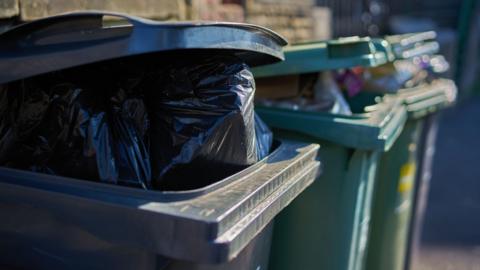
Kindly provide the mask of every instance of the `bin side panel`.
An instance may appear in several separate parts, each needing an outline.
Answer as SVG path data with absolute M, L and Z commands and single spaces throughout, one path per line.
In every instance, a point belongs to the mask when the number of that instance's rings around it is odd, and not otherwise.
M 375 199 L 368 252 L 367 264 L 367 268 L 372 270 L 379 269 L 403 270 L 410 219 L 412 212 L 412 205 L 415 183 L 415 173 L 417 165 L 417 146 L 423 121 L 408 121 L 402 133 L 389 152 L 386 153 L 380 160 L 375 193 Z

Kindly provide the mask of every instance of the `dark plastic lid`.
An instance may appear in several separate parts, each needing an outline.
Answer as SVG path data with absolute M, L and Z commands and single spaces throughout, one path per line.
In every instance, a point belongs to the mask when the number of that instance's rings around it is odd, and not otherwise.
M 283 59 L 282 47 L 287 44 L 286 40 L 277 34 L 265 28 L 249 24 L 212 22 L 158 22 L 118 13 L 98 11 L 89 11 L 64 14 L 37 20 L 17 26 L 0 35 L 0 84 L 58 70 L 117 58 L 142 54 L 179 50 L 228 50 L 252 66 L 274 63 Z M 113 22 L 104 20 L 105 16 L 113 17 Z

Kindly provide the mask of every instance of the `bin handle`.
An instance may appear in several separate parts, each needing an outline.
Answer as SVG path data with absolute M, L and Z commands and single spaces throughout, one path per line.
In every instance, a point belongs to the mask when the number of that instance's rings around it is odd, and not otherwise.
M 12 42 L 12 39 L 16 41 L 22 38 L 28 40 L 35 32 L 43 30 L 50 30 L 49 35 L 61 34 L 66 33 L 62 30 L 67 29 L 70 31 L 73 29 L 86 31 L 94 29 L 101 29 L 103 26 L 103 18 L 106 16 L 116 17 L 127 20 L 133 27 L 133 29 L 141 27 L 144 28 L 152 25 L 153 24 L 160 24 L 162 23 L 150 20 L 115 12 L 105 11 L 82 11 L 80 12 L 72 12 L 39 19 L 14 27 L 0 35 L 0 41 L 5 42 Z

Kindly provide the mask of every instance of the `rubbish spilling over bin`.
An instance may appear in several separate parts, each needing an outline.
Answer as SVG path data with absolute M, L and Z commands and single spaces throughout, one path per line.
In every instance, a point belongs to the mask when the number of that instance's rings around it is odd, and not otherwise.
M 382 155 L 389 151 L 401 132 L 407 116 L 401 99 L 390 98 L 378 100 L 365 106 L 353 106 L 349 101 L 351 96 L 356 96 L 362 89 L 356 74 L 364 67 L 377 66 L 388 62 L 388 55 L 368 38 L 347 38 L 332 41 L 300 44 L 288 47 L 284 50 L 286 61 L 279 63 L 256 68 L 252 71 L 257 79 L 257 98 L 260 105 L 255 108 L 257 112 L 273 130 L 274 136 L 308 142 L 320 143 L 319 157 L 324 165 L 321 175 L 307 191 L 302 194 L 276 218 L 270 263 L 270 269 L 362 269 L 365 264 L 365 257 L 367 253 L 369 225 L 377 165 Z M 348 89 L 341 89 L 338 80 L 348 85 Z M 308 84 L 310 78 L 314 78 L 314 83 Z
M 79 12 L 42 19 L 18 26 L 0 35 L 0 201 L 0 252 L 0 266 L 27 269 L 267 269 L 273 218 L 312 182 L 319 173 L 319 162 L 315 160 L 319 146 L 313 144 L 273 140 L 271 131 L 253 111 L 254 82 L 250 67 L 281 61 L 285 40 L 269 30 L 251 25 L 220 23 L 162 23 L 110 12 Z M 106 16 L 118 17 L 113 23 L 103 21 Z

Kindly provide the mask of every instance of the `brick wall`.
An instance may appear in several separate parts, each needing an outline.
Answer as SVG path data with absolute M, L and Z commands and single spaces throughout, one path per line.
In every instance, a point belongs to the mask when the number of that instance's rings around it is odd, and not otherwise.
M 13 17 L 18 21 L 28 21 L 61 13 L 79 10 L 108 10 L 127 13 L 142 17 L 160 20 L 201 20 L 247 22 L 267 27 L 281 34 L 291 42 L 309 40 L 313 37 L 318 38 L 318 33 L 328 33 L 328 29 L 320 29 L 320 31 L 314 27 L 319 18 L 313 19 L 314 0 L 125 0 L 119 1 L 95 0 L 0 0 L 0 19 Z
M 188 3 L 189 10 L 188 15 L 188 19 L 193 20 L 225 21 L 236 22 L 244 22 L 244 10 L 242 5 L 235 2 L 225 2 L 221 0 L 189 0 Z
M 281 34 L 291 42 L 310 40 L 313 36 L 313 26 L 315 22 L 312 17 L 312 9 L 314 5 L 313 1 L 309 0 L 245 0 L 245 8 L 246 22 L 261 25 L 271 29 Z
M 62 13 L 80 10 L 107 10 L 127 13 L 142 17 L 160 20 L 179 20 L 186 19 L 186 7 L 185 0 L 124 0 L 120 1 L 96 0 L 0 0 L 0 19 L 16 16 L 22 21 L 28 21 L 57 14 Z
M 0 3 L 0 19 L 4 19 L 9 18 L 15 16 L 19 13 L 19 8 L 18 1 L 16 0 L 1 0 Z

